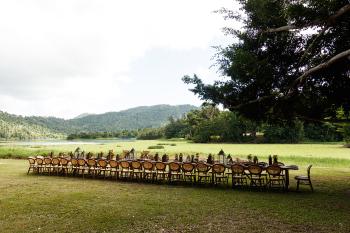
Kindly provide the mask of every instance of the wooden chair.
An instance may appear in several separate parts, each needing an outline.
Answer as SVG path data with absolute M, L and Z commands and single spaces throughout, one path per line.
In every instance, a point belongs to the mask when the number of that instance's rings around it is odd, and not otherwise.
M 183 175 L 181 171 L 181 167 L 179 163 L 175 162 L 171 162 L 170 164 L 169 162 L 169 175 L 168 180 L 169 182 L 182 181 L 183 179 Z
M 98 174 L 99 176 L 103 176 L 104 180 L 106 177 L 106 173 L 110 171 L 110 168 L 108 167 L 108 163 L 106 159 L 99 159 L 97 163 L 98 165 Z
M 43 169 L 45 173 L 49 174 L 50 176 L 51 174 L 52 166 L 51 162 L 52 164 L 52 159 L 49 157 L 45 157 L 44 160 L 44 169 Z
M 197 177 L 197 182 L 201 184 L 206 184 L 211 183 L 212 179 L 212 175 L 210 173 L 211 166 L 210 166 L 205 163 L 201 162 L 202 163 L 197 163 L 196 167 Z
M 36 159 L 33 157 L 28 157 L 29 167 L 27 172 L 27 176 L 29 173 L 31 169 L 33 173 L 36 172 L 38 172 L 38 168 L 36 163 Z
M 84 179 L 85 175 L 85 171 L 89 170 L 88 169 L 87 165 L 86 164 L 86 160 L 82 158 L 78 159 L 78 174 L 81 174 L 83 177 Z
M 69 160 L 66 158 L 60 158 L 60 169 L 63 175 L 68 176 L 69 168 Z
M 95 159 L 90 158 L 90 159 L 87 160 L 88 172 L 88 173 L 92 178 L 96 178 L 94 177 L 98 174 L 99 168 L 97 167 L 97 163 Z
M 228 185 L 228 177 L 225 173 L 225 168 L 224 164 L 214 164 L 212 168 L 213 175 L 214 179 L 214 184 L 217 185 L 221 183 L 224 184 Z
M 192 184 L 194 184 L 196 182 L 195 165 L 191 163 L 187 163 L 187 162 L 182 164 L 183 177 L 184 181 L 187 181 L 191 183 Z
M 277 162 L 277 163 L 272 164 L 274 165 L 281 166 L 285 166 L 285 164 L 281 162 Z M 281 174 L 284 175 L 285 175 L 285 174 L 284 170 L 281 170 Z
M 141 162 L 137 161 L 132 161 L 131 164 L 132 173 L 131 175 L 132 179 L 139 180 L 137 181 L 142 180 L 143 174 L 142 166 Z
M 154 179 L 156 175 L 155 167 L 154 163 L 153 163 L 149 161 L 145 161 L 143 164 L 143 178 L 146 180 L 154 181 Z
M 56 157 L 54 159 L 53 157 L 51 161 L 52 167 L 52 171 L 50 171 L 56 175 L 58 175 L 60 171 L 60 159 Z
M 44 158 L 43 156 L 37 156 L 36 159 L 37 170 L 39 174 L 44 172 L 45 167 Z
M 248 166 L 250 182 L 250 186 L 253 187 L 257 187 L 261 188 L 265 186 L 265 182 L 266 178 L 262 175 L 263 168 L 258 165 L 251 165 L 249 166 Z
M 234 188 L 235 186 L 244 187 L 242 186 L 247 186 L 247 176 L 245 173 L 245 169 L 243 165 L 235 163 L 237 164 L 231 164 L 232 176 L 232 188 Z
M 132 171 L 130 167 L 130 163 L 127 161 L 121 161 L 119 162 L 120 168 L 120 173 L 119 177 L 122 179 L 127 179 L 131 178 L 132 172 Z
M 314 191 L 311 180 L 310 170 L 311 170 L 312 165 L 309 165 L 307 169 L 307 176 L 295 176 L 295 178 L 297 181 L 297 191 L 299 191 L 299 186 L 300 184 L 309 185 L 311 189 L 312 193 Z
M 271 165 L 266 168 L 267 175 L 268 173 L 267 185 L 269 188 L 273 188 L 275 187 L 285 189 L 285 177 L 282 173 L 282 170 L 280 166 L 276 165 Z
M 70 162 L 71 163 L 71 167 L 69 168 L 71 168 L 71 172 L 72 176 L 75 176 L 77 173 L 79 169 L 78 159 L 74 158 L 72 158 Z
M 166 180 L 168 176 L 168 172 L 166 172 L 166 170 L 167 164 L 162 162 L 156 162 L 155 166 L 156 170 L 156 180 L 159 181 L 164 181 Z
M 114 160 L 109 160 L 110 172 L 110 176 L 113 177 L 115 176 L 116 181 L 119 177 L 119 166 L 118 161 Z

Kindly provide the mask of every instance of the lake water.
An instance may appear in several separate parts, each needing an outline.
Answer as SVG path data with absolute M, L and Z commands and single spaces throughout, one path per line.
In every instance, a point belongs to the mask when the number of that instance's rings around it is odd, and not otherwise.
M 129 141 L 133 141 L 137 140 L 133 138 L 131 139 L 119 139 L 115 138 L 117 139 L 92 139 L 72 140 L 37 140 L 17 141 L 0 141 L 0 146 L 12 145 L 23 146 L 49 146 L 68 145 L 89 145 L 89 144 L 93 145 L 100 144 L 113 143 Z

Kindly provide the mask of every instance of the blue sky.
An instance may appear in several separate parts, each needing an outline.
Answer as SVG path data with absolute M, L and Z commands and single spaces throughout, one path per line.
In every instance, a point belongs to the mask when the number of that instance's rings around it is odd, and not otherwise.
M 4 1 L 0 0 L 0 72 L 0 110 L 22 115 L 35 115 L 71 118 L 84 112 L 97 113 L 120 110 L 143 105 L 168 104 L 189 104 L 200 105 L 201 101 L 191 93 L 181 79 L 183 75 L 196 73 L 208 83 L 219 78 L 215 69 L 210 69 L 215 51 L 211 46 L 232 43 L 232 38 L 224 37 L 220 29 L 227 25 L 238 27 L 230 22 L 224 21 L 221 16 L 211 12 L 222 7 L 237 8 L 233 1 L 229 0 L 150 0 L 146 1 L 138 0 L 121 1 L 105 0 L 34 0 Z

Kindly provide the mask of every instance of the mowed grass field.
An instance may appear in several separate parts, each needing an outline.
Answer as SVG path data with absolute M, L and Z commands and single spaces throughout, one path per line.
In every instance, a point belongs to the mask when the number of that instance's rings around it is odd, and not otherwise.
M 196 187 L 179 185 L 167 185 L 124 182 L 107 180 L 32 175 L 26 175 L 28 165 L 26 160 L 0 159 L 0 232 L 350 232 L 350 149 L 343 148 L 341 144 L 215 144 L 195 144 L 182 141 L 135 141 L 106 143 L 102 145 L 81 145 L 82 150 L 98 152 L 112 149 L 116 152 L 134 147 L 138 151 L 145 150 L 148 146 L 163 143 L 173 143 L 177 146 L 166 145 L 157 152 L 176 153 L 200 153 L 203 157 L 210 153 L 217 153 L 221 148 L 235 157 L 245 158 L 247 154 L 258 155 L 261 160 L 266 159 L 268 154 L 278 154 L 282 162 L 299 165 L 300 170 L 291 172 L 291 192 L 262 192 L 243 190 L 233 190 L 229 188 Z M 68 146 L 43 146 L 39 147 L 19 146 L 0 146 L 0 156 L 24 156 L 51 151 L 70 151 L 76 149 L 76 145 Z M 302 187 L 302 192 L 296 192 L 293 176 L 297 174 L 305 174 L 306 165 L 313 162 L 312 176 L 315 192 L 311 193 L 308 187 Z

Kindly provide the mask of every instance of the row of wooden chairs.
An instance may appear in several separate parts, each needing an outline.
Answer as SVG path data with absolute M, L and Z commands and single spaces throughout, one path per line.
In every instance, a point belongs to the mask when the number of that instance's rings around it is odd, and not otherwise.
M 183 181 L 193 184 L 197 183 L 202 184 L 215 184 L 213 185 L 223 184 L 227 186 L 230 178 L 234 187 L 280 188 L 284 189 L 285 185 L 285 176 L 280 166 L 276 165 L 268 166 L 264 169 L 258 165 L 250 165 L 247 167 L 241 164 L 235 164 L 231 165 L 229 170 L 224 164 L 217 164 L 211 165 L 203 162 L 195 163 L 186 162 L 184 163 L 172 162 L 168 163 L 149 161 L 121 161 L 101 159 L 97 159 L 55 158 L 38 156 L 29 158 L 29 168 L 27 174 L 31 171 L 41 174 L 56 175 L 91 177 L 113 178 L 125 180 L 150 181 L 159 181 L 178 182 Z
M 154 180 L 185 181 L 196 182 L 197 176 L 199 182 L 209 182 L 211 177 L 208 173 L 211 168 L 210 166 L 203 163 L 196 166 L 191 163 L 180 164 L 175 162 L 169 163 L 145 161 L 144 162 L 136 161 L 122 161 L 99 159 L 100 160 L 92 159 L 76 159 L 40 157 L 35 158 L 31 157 L 29 159 L 29 168 L 27 174 L 31 171 L 39 173 L 45 173 L 51 175 L 71 175 L 75 176 L 79 175 L 83 177 L 88 176 L 95 177 L 97 176 L 106 178 L 107 177 L 114 177 L 117 179 L 133 179 L 140 180 L 144 179 L 153 181 Z

